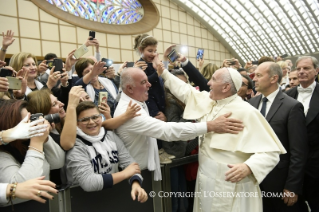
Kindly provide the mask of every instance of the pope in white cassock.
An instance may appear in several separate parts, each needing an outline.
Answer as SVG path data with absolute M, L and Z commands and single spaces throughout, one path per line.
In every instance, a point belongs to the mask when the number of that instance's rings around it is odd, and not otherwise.
M 262 204 L 261 193 L 259 185 L 266 176 L 276 165 L 279 161 L 279 154 L 287 153 L 263 115 L 248 103 L 242 100 L 237 94 L 238 89 L 242 86 L 242 76 L 234 69 L 228 68 L 223 68 L 216 71 L 209 82 L 210 89 L 209 93 L 205 91 L 199 92 L 195 88 L 172 75 L 165 69 L 161 75 L 165 82 L 165 86 L 180 100 L 186 104 L 183 118 L 192 120 L 196 119 L 201 122 L 209 120 L 213 120 L 220 115 L 232 112 L 232 118 L 243 121 L 244 129 L 237 134 L 219 134 L 211 132 L 199 137 L 199 167 L 197 176 L 195 201 L 193 212 L 203 211 L 208 212 L 257 212 L 262 211 Z

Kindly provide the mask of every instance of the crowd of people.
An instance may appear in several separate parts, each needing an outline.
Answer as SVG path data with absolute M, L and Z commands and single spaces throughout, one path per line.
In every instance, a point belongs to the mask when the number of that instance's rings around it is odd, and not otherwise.
M 95 47 L 95 55 L 76 59 L 72 50 L 66 57 L 62 69 L 58 71 L 50 64 L 58 58 L 54 53 L 45 54 L 43 62 L 30 53 L 20 52 L 13 55 L 8 65 L 4 62 L 6 51 L 14 41 L 13 32 L 9 30 L 4 35 L 0 53 L 0 205 L 4 207 L 24 202 L 32 199 L 43 203 L 57 193 L 56 185 L 66 184 L 79 185 L 84 191 L 91 192 L 109 188 L 126 179 L 130 182 L 132 199 L 142 203 L 148 200 L 148 195 L 142 187 L 142 169 L 154 172 L 154 181 L 162 181 L 161 164 L 171 163 L 173 159 L 198 153 L 198 162 L 171 169 L 171 192 L 196 192 L 202 194 L 193 198 L 172 198 L 172 211 L 309 211 L 319 211 L 318 195 L 319 183 L 319 135 L 317 131 L 319 119 L 319 90 L 317 74 L 319 70 L 319 64 L 316 58 L 309 56 L 300 56 L 294 64 L 289 60 L 264 56 L 257 61 L 248 61 L 243 67 L 236 58 L 225 59 L 221 67 L 198 58 L 198 69 L 183 54 L 178 54 L 176 61 L 170 61 L 168 57 L 175 44 L 165 50 L 163 58 L 158 58 L 156 37 L 145 34 L 135 37 L 134 49 L 141 58 L 128 68 L 128 61 L 124 62 L 117 71 L 103 59 L 99 51 L 99 41 L 95 38 L 89 37 L 83 45 Z M 207 196 L 203 194 L 210 191 L 232 193 L 231 196 Z M 258 196 L 235 196 L 240 193 L 254 193 Z M 20 88 L 12 88 L 12 77 Z

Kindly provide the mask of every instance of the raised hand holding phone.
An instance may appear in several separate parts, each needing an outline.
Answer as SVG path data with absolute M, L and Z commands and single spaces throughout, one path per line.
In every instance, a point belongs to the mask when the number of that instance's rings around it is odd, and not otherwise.
M 68 55 L 66 59 L 65 68 L 67 72 L 71 70 L 73 65 L 77 62 L 78 58 L 77 60 L 74 56 L 74 54 L 76 50 L 72 50 L 74 51 L 71 51 Z
M 132 67 L 134 66 L 134 62 L 126 62 L 126 66 L 127 68 Z
M 98 107 L 100 111 L 104 116 L 107 119 L 112 118 L 110 114 L 111 111 L 110 108 L 107 103 L 108 93 L 106 92 L 101 92 L 100 90 L 99 95 Z
M 93 40 L 95 37 L 95 31 L 89 31 L 89 38 L 90 36 L 89 40 Z
M 179 56 L 176 50 L 175 49 L 171 49 L 173 50 L 167 55 L 168 60 L 172 63 L 173 63 L 177 60 Z
M 174 48 L 175 46 L 176 48 L 176 45 L 172 45 L 168 47 L 165 51 L 163 55 L 163 61 L 167 61 L 168 59 L 168 55 Z
M 23 67 L 17 74 L 16 77 L 18 79 L 21 81 L 21 89 L 17 90 L 13 90 L 13 93 L 16 99 L 20 99 L 24 98 L 27 87 L 27 80 L 29 72 Z
M 81 57 L 89 51 L 89 49 L 88 49 L 86 44 L 84 44 L 78 48 L 74 53 L 74 55 L 75 59 L 79 59 Z
M 142 69 L 144 71 L 147 67 L 147 63 L 144 61 L 137 61 L 134 65 L 133 67 L 138 67 Z
M 59 72 L 62 73 L 63 65 L 63 61 L 62 60 L 58 58 L 54 58 L 53 63 L 52 65 L 56 68 L 54 70 L 55 72 Z
M 16 90 L 20 90 L 21 88 L 21 80 L 17 79 L 19 78 L 13 77 L 12 76 L 14 75 L 15 71 L 10 67 L 5 67 L 0 70 L 0 77 L 6 77 L 8 81 L 9 85 L 9 89 Z

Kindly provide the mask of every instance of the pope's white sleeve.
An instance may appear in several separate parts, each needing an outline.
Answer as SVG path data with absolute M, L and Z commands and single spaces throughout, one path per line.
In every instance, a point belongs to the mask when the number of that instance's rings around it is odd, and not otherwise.
M 265 152 L 261 153 L 256 153 L 250 156 L 250 158 L 243 163 L 247 164 L 249 166 L 255 178 L 258 182 L 260 184 L 263 180 L 269 173 L 269 172 L 273 170 L 274 167 L 278 164 L 279 160 L 279 152 Z
M 186 104 L 187 104 L 186 100 L 187 101 L 191 93 L 194 92 L 201 93 L 198 91 L 189 84 L 184 82 L 170 73 L 169 72 L 166 68 L 163 72 L 164 73 L 160 76 L 165 80 L 165 87 L 169 89 L 172 94 L 181 101 Z

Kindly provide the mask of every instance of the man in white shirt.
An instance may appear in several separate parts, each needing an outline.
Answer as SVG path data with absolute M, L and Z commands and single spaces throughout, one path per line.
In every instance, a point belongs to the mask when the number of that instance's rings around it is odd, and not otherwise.
M 303 194 L 309 205 L 311 211 L 319 211 L 319 191 L 318 193 L 319 187 L 319 132 L 318 128 L 319 124 L 319 84 L 315 80 L 316 76 L 317 78 L 319 64 L 317 59 L 315 57 L 307 56 L 302 56 L 297 59 L 296 63 L 296 67 L 298 75 L 298 79 L 300 83 L 300 85 L 293 88 L 286 92 L 286 94 L 296 99 L 303 104 L 306 117 L 307 136 L 309 145 L 309 150 L 305 173 L 303 189 Z
M 183 141 L 189 140 L 205 133 L 214 131 L 216 133 L 237 133 L 242 130 L 241 121 L 229 119 L 230 113 L 221 116 L 215 120 L 199 123 L 183 123 L 163 122 L 150 116 L 145 102 L 148 98 L 148 91 L 151 86 L 145 73 L 142 69 L 136 68 L 126 68 L 121 75 L 121 87 L 123 91 L 119 102 L 114 114 L 114 117 L 118 116 L 125 112 L 130 101 L 137 103 L 142 107 L 141 112 L 141 116 L 138 116 L 128 121 L 117 129 L 116 132 L 124 143 L 131 155 L 139 165 L 142 170 L 147 168 L 151 171 L 155 171 L 154 180 L 161 180 L 160 164 L 156 139 L 168 141 L 185 140 Z
M 285 197 L 263 196 L 263 212 L 282 211 L 300 211 L 300 202 L 298 197 L 302 192 L 302 188 L 305 165 L 306 165 L 308 149 L 306 124 L 303 107 L 301 103 L 283 93 L 279 88 L 279 84 L 283 75 L 282 71 L 279 65 L 273 62 L 264 62 L 256 68 L 254 80 L 255 84 L 255 89 L 262 94 L 249 100 L 250 104 L 259 110 L 269 123 L 272 128 L 287 151 L 287 154 L 280 155 L 280 161 L 277 165 L 266 177 L 260 185 L 262 191 L 285 194 L 292 194 Z

